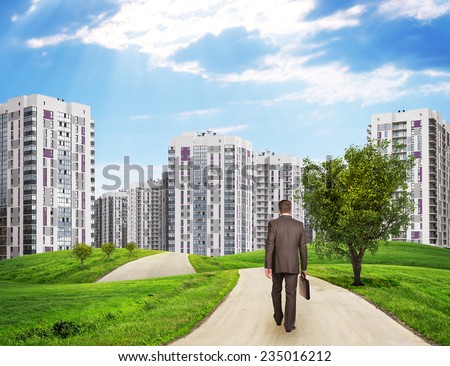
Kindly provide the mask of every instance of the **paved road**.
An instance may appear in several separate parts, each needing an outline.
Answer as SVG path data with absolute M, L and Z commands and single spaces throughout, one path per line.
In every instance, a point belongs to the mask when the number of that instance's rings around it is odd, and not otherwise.
M 215 346 L 228 345 L 278 345 L 282 346 L 299 345 L 317 346 L 321 345 L 350 346 L 364 345 L 369 346 L 376 345 L 415 346 L 428 344 L 372 305 L 353 293 L 316 278 L 309 277 L 311 288 L 311 301 L 299 297 L 297 304 L 297 313 L 296 330 L 290 333 L 286 333 L 283 326 L 276 326 L 272 316 L 273 312 L 270 295 L 271 281 L 265 277 L 263 268 L 239 270 L 240 278 L 235 288 L 211 316 L 189 335 L 176 341 L 170 345 L 211 345 Z
M 163 253 L 141 258 L 137 260 L 128 263 L 120 267 L 103 277 L 97 282 L 108 282 L 124 280 L 131 280 L 152 278 L 196 273 L 191 265 L 186 254 L 167 252 L 163 252 Z

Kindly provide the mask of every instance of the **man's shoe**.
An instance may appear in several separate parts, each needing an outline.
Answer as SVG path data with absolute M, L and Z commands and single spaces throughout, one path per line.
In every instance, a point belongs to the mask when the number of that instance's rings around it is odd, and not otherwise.
M 295 325 L 294 327 L 289 329 L 287 328 L 286 327 L 286 332 L 291 332 L 296 329 Z
M 279 322 L 276 320 L 275 315 L 273 316 L 277 326 L 280 326 L 281 325 L 281 321 Z

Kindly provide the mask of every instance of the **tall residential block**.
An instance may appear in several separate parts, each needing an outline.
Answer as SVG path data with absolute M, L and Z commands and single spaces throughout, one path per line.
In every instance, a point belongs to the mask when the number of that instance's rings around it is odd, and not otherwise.
M 405 158 L 409 154 L 413 154 L 416 162 L 415 166 L 410 173 L 410 190 L 415 203 L 409 227 L 399 237 L 391 239 L 438 245 L 444 247 L 450 247 L 450 182 L 450 126 L 437 111 L 428 109 L 416 109 L 391 113 L 373 114 L 368 130 L 368 142 L 387 140 L 392 142 L 384 153 L 392 154 L 392 145 L 397 143 L 405 146 L 403 150 L 397 152 Z
M 124 191 L 119 191 L 117 192 L 109 192 L 96 199 L 95 204 L 95 244 L 98 248 L 104 243 L 110 242 L 115 244 L 115 246 L 120 248 L 125 246 L 128 242 L 128 192 Z
M 268 221 L 279 217 L 278 202 L 286 198 L 292 202 L 292 217 L 303 222 L 304 222 L 304 213 L 300 201 L 294 198 L 300 188 L 303 163 L 300 158 L 293 156 L 288 156 L 278 155 L 268 150 L 255 155 L 254 164 L 254 170 L 255 180 L 253 205 L 254 205 L 253 215 L 254 225 L 254 238 L 255 250 L 260 249 L 264 249 L 267 235 L 267 229 Z
M 130 242 L 134 242 L 138 248 L 146 249 L 165 250 L 164 218 L 165 214 L 164 210 L 165 194 L 161 180 L 156 180 L 148 184 L 137 184 L 133 185 L 127 190 L 115 192 L 108 192 L 104 194 L 96 200 L 95 221 L 95 245 L 99 247 L 106 242 L 112 242 L 118 247 L 123 247 Z
M 145 184 L 135 185 L 130 188 L 128 192 L 129 201 L 128 224 L 128 242 L 135 242 L 139 248 L 145 249 L 164 250 L 163 219 L 164 214 L 163 207 L 163 191 L 162 180 L 151 181 L 151 184 Z
M 5 103 L 0 104 L 0 127 L 1 131 L 0 146 L 2 168 L 0 182 L 0 258 L 4 259 L 29 254 L 70 249 L 75 242 L 93 243 L 93 202 L 95 197 L 94 166 L 94 123 L 89 106 L 42 95 L 34 94 L 10 99 Z
M 252 177 L 253 161 L 253 151 L 251 142 L 235 136 L 227 136 L 208 131 L 201 133 L 196 132 L 186 133 L 172 139 L 168 150 L 167 193 L 167 249 L 171 251 L 212 256 L 219 256 L 250 251 L 253 249 L 252 225 L 253 185 Z

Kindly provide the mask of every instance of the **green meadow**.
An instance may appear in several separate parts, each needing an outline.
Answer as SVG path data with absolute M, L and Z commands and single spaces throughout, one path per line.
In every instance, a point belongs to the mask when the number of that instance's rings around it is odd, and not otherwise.
M 215 309 L 237 282 L 238 274 L 236 270 L 135 281 L 121 281 L 113 283 L 92 283 L 122 264 L 145 256 L 160 253 L 156 251 L 137 250 L 130 255 L 125 249 L 116 250 L 109 261 L 99 248 L 94 250 L 93 256 L 85 260 L 85 266 L 81 269 L 80 262 L 71 256 L 70 252 L 55 252 L 26 256 L 0 262 L 0 345 L 160 345 L 165 344 L 188 333 Z
M 115 268 L 131 260 L 159 252 L 138 250 L 130 256 L 126 250 L 117 250 L 108 261 L 100 249 L 95 249 L 93 256 L 86 260 L 84 268 L 80 268 L 80 263 L 67 252 L 57 252 L 27 256 L 0 262 L 0 345 L 163 345 L 187 334 L 215 309 L 235 285 L 238 279 L 238 268 L 263 267 L 264 251 L 259 251 L 217 258 L 213 258 L 191 255 L 190 260 L 198 274 L 134 281 L 122 281 L 114 283 L 95 283 L 96 279 L 100 278 Z M 450 251 L 424 245 L 394 242 L 387 246 L 381 246 L 375 257 L 368 253 L 364 259 L 362 277 L 365 287 L 352 287 L 352 274 L 351 265 L 342 261 L 320 260 L 310 249 L 308 273 L 356 292 L 406 324 L 418 333 L 435 344 L 450 345 Z

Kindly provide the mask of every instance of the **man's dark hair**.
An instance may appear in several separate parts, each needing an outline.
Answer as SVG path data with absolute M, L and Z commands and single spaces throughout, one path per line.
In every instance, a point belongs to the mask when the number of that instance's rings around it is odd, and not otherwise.
M 292 208 L 291 202 L 288 200 L 281 200 L 278 205 L 279 207 L 279 211 L 282 213 L 290 213 Z

